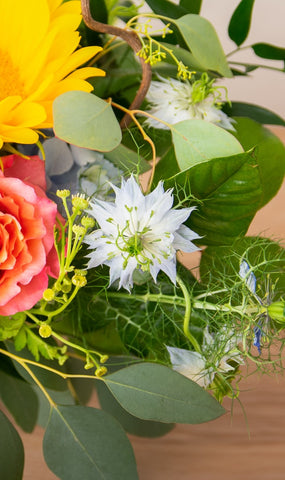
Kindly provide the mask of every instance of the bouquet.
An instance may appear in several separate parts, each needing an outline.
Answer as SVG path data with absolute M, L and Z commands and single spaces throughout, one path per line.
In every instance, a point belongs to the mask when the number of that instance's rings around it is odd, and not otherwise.
M 284 120 L 270 110 L 248 103 L 231 101 L 222 80 L 246 75 L 258 68 L 272 68 L 262 59 L 279 60 L 277 70 L 284 71 L 285 48 L 264 43 L 249 45 L 259 60 L 254 64 L 234 61 L 234 54 L 245 47 L 255 0 L 241 0 L 230 19 L 228 34 L 237 47 L 226 56 L 213 25 L 200 15 L 201 1 L 147 0 L 141 3 L 117 0 L 16 0 L 12 3 L 0 0 L 1 52 L 0 146 L 1 150 L 0 194 L 1 275 L 0 286 L 0 365 L 1 397 L 6 413 L 0 412 L 1 439 L 0 468 L 2 480 L 21 480 L 25 456 L 20 435 L 6 415 L 7 409 L 22 430 L 32 432 L 37 422 L 45 428 L 43 447 L 46 464 L 60 480 L 118 479 L 131 480 L 138 478 L 134 454 L 126 433 L 158 437 L 170 431 L 176 423 L 203 423 L 224 415 L 223 398 L 238 398 L 240 381 L 245 373 L 244 364 L 267 373 L 282 370 L 283 330 L 285 319 L 284 277 L 285 253 L 278 241 L 245 235 L 257 211 L 276 195 L 284 177 L 285 151 L 281 141 L 263 125 L 285 125 Z M 186 268 L 195 251 L 200 255 L 199 269 Z M 95 388 L 101 408 L 87 406 Z

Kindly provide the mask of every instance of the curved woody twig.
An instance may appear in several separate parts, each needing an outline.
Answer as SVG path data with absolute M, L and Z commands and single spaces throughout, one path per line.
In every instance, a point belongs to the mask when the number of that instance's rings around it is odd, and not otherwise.
M 107 33 L 121 38 L 132 48 L 135 53 L 138 53 L 141 49 L 141 43 L 137 34 L 132 30 L 126 30 L 115 26 L 102 23 L 95 20 L 91 16 L 89 0 L 81 0 L 82 15 L 85 23 L 89 28 L 100 33 Z M 140 60 L 142 68 L 142 78 L 140 86 L 133 101 L 128 109 L 130 110 L 138 109 L 145 97 L 151 81 L 152 74 L 150 65 L 146 63 L 140 56 Z M 121 128 L 126 128 L 130 124 L 132 120 L 130 116 L 127 113 L 122 119 L 120 123 Z

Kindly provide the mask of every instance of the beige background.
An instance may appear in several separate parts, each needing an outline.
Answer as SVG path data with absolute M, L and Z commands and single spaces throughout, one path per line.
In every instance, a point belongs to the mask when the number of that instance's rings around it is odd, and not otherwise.
M 160 439 L 153 440 L 130 437 L 134 448 L 141 480 L 285 480 L 285 381 L 283 376 L 273 378 L 264 376 L 260 378 L 255 375 L 240 383 L 241 394 L 240 399 L 248 420 L 238 402 L 234 403 L 233 416 L 230 412 L 231 404 L 227 403 L 229 413 L 214 422 L 195 426 L 179 425 L 168 435 Z M 226 81 L 230 99 L 248 101 L 269 108 L 283 116 L 285 111 L 284 74 L 263 70 L 259 70 L 246 79 L 242 78 Z M 285 0 L 256 0 L 254 21 L 248 43 L 263 41 L 283 46 L 285 42 L 284 34 Z M 284 207 L 285 203 L 285 187 L 272 202 L 259 212 L 250 230 L 252 234 L 262 233 L 267 236 L 273 236 L 284 239 L 285 227 Z M 38 426 L 32 435 L 20 433 L 25 443 L 26 457 L 24 480 L 54 480 L 57 478 L 47 469 L 42 456 L 41 445 L 43 432 Z M 204 0 L 202 14 L 213 22 L 220 36 L 226 53 L 234 49 L 234 45 L 224 34 L 228 20 L 239 0 Z M 285 141 L 285 129 L 278 127 L 274 130 Z M 257 61 L 248 53 L 244 52 L 243 59 L 250 61 Z M 273 62 L 277 67 L 280 63 Z

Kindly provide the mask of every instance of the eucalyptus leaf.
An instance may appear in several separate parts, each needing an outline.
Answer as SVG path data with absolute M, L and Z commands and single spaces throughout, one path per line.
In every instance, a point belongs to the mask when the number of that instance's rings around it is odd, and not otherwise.
M 192 120 L 185 120 L 175 124 L 171 128 L 174 146 L 177 160 L 180 170 L 184 170 L 199 163 L 207 161 L 212 158 L 224 157 L 238 154 L 243 152 L 243 148 L 233 135 L 227 131 L 213 124 L 202 120 L 194 119 Z
M 229 37 L 235 42 L 237 46 L 240 46 L 246 39 L 248 35 L 251 23 L 252 12 L 254 4 L 254 0 L 241 0 L 234 12 L 231 18 L 228 29 Z
M 235 156 L 213 159 L 195 166 L 174 176 L 166 181 L 166 187 L 180 186 L 188 197 L 193 196 L 202 202 L 185 223 L 202 236 L 201 243 L 205 245 L 231 244 L 237 236 L 245 234 L 252 219 L 259 207 L 262 196 L 262 189 L 259 170 L 256 166 L 256 160 L 248 153 L 243 153 Z
M 182 375 L 163 365 L 148 363 L 140 363 L 125 368 L 103 378 L 106 384 L 119 403 L 131 414 L 142 419 L 169 423 L 173 422 L 194 424 L 201 423 L 214 419 L 222 415 L 225 411 L 221 405 L 203 389 L 199 385 Z
M 56 374 L 48 370 L 35 365 L 28 365 L 29 369 L 34 373 L 42 384 L 47 388 L 54 390 L 60 390 L 62 391 L 67 389 L 66 381 L 62 378 Z M 13 344 L 7 341 L 5 344 L 8 351 L 21 358 L 30 360 L 34 361 L 34 358 L 26 348 L 20 352 L 16 351 Z M 28 383 L 34 384 L 34 381 L 28 372 L 15 360 L 13 360 L 14 367 L 23 379 L 24 378 Z M 40 359 L 42 364 L 55 369 L 63 371 L 62 367 L 60 367 L 56 361 L 51 361 L 44 359 Z
M 38 412 L 38 402 L 37 397 L 30 384 L 21 379 L 19 379 L 0 371 L 0 380 L 1 388 L 0 393 L 1 399 L 14 418 L 17 424 L 26 432 L 32 432 L 36 424 Z
M 231 102 L 231 104 L 223 104 L 223 110 L 228 116 L 233 117 L 235 116 L 240 117 L 247 117 L 261 124 L 281 125 L 285 127 L 285 123 L 284 119 L 272 111 L 260 106 L 248 103 L 240 102 Z
M 18 433 L 14 427 L 1 410 L 0 412 L 0 429 L 1 433 L 0 438 L 0 475 L 1 479 L 14 480 L 22 480 L 23 471 L 24 465 L 24 450 L 22 442 L 20 437 Z
M 225 77 L 232 77 L 232 73 L 228 65 L 226 57 L 216 32 L 214 28 L 210 22 L 201 16 L 193 14 L 188 14 L 172 22 L 177 26 L 193 56 L 208 69 L 219 73 Z
M 138 479 L 133 451 L 128 439 L 120 425 L 108 414 L 100 410 L 88 407 L 76 406 L 60 406 L 53 408 L 43 441 L 43 449 L 46 462 L 50 469 L 62 480 L 77 480 L 81 478 L 85 480 L 134 480 Z
M 159 15 L 168 16 L 172 18 L 178 18 L 187 13 L 188 13 L 188 10 L 182 6 L 181 5 L 177 5 L 172 2 L 168 0 L 146 0 L 146 3 L 149 5 L 153 12 Z
M 112 162 L 114 165 L 125 173 L 129 174 L 131 172 L 139 173 L 143 173 L 147 171 L 151 168 L 150 164 L 137 152 L 137 153 L 128 148 L 122 144 L 121 144 L 112 151 L 104 154 L 105 158 Z
M 260 57 L 263 58 L 274 60 L 278 60 L 285 61 L 285 48 L 275 46 L 270 44 L 264 43 L 257 43 L 252 45 L 252 49 L 253 49 L 255 54 Z
M 281 140 L 270 131 L 263 126 L 253 120 L 247 118 L 235 117 L 236 122 L 234 134 L 246 151 L 255 148 L 254 152 L 254 156 L 259 169 L 262 189 L 262 195 L 260 199 L 260 203 L 259 208 L 266 204 L 275 195 L 282 184 L 285 172 L 285 148 Z
M 174 428 L 174 423 L 163 423 L 147 420 L 143 420 L 132 415 L 122 408 L 110 391 L 103 382 L 98 382 L 97 387 L 97 392 L 101 407 L 105 411 L 114 416 L 127 432 L 134 435 L 153 438 L 159 437 L 166 434 Z
M 82 147 L 106 152 L 114 149 L 121 143 L 121 130 L 118 122 L 109 103 L 92 94 L 81 91 L 69 91 L 57 97 L 53 103 L 54 129 L 56 136 L 69 143 Z
M 179 5 L 187 10 L 188 13 L 199 14 L 200 12 L 202 1 L 203 0 L 180 0 Z

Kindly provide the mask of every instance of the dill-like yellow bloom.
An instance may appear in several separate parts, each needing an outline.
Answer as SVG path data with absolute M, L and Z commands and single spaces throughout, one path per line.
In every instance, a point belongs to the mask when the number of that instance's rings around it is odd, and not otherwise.
M 104 72 L 97 68 L 90 67 L 78 68 L 99 52 L 102 47 L 93 46 L 77 49 L 80 39 L 79 34 L 76 30 L 82 18 L 80 0 L 73 0 L 65 3 L 61 0 L 16 0 L 12 2 L 5 0 L 0 0 L 0 149 L 4 142 L 35 143 L 38 139 L 38 135 L 35 130 L 42 128 L 52 127 L 53 123 L 52 114 L 52 103 L 57 96 L 67 91 L 78 90 L 90 92 L 93 88 L 85 79 L 94 76 L 103 76 Z

